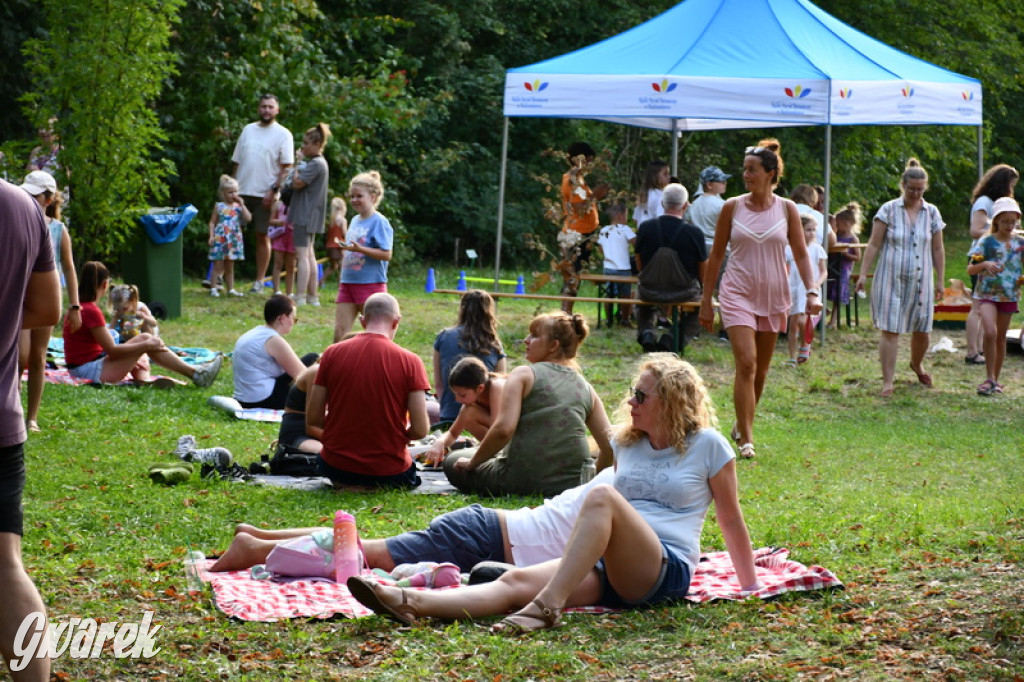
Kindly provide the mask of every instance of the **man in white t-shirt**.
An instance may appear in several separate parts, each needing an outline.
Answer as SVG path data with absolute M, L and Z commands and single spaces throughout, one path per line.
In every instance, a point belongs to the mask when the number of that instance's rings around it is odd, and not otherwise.
M 275 120 L 280 111 L 277 96 L 270 94 L 260 96 L 258 112 L 260 119 L 245 126 L 236 143 L 232 157 L 234 165 L 232 174 L 239 182 L 239 193 L 251 214 L 256 246 L 256 278 L 251 290 L 252 294 L 263 292 L 263 282 L 271 257 L 271 243 L 267 234 L 271 210 L 280 187 L 294 161 L 294 140 L 290 131 Z

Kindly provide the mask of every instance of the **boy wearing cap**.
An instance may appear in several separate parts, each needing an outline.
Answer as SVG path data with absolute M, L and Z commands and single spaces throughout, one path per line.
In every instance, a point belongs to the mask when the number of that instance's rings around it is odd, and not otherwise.
M 725 173 L 716 166 L 709 166 L 700 172 L 700 180 L 702 191 L 686 211 L 685 220 L 701 229 L 704 235 L 707 248 L 709 252 L 713 244 L 716 222 L 724 204 L 722 196 L 726 189 L 727 182 L 731 175 Z

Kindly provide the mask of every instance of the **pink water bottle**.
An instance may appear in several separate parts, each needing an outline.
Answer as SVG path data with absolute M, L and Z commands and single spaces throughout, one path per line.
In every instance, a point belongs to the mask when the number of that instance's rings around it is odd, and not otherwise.
M 354 516 L 344 511 L 338 510 L 335 515 L 334 524 L 334 545 L 333 549 L 334 559 L 335 581 L 340 584 L 345 584 L 349 577 L 359 575 L 361 570 L 358 543 L 358 536 Z

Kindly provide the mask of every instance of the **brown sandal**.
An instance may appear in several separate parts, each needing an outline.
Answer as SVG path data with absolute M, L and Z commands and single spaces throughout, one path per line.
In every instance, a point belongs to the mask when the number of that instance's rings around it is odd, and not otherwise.
M 386 616 L 402 624 L 413 624 L 419 616 L 418 611 L 407 601 L 406 589 L 401 589 L 402 603 L 397 607 L 392 607 L 383 601 L 378 592 L 378 584 L 358 576 L 353 576 L 348 579 L 346 584 L 350 592 L 355 599 L 378 614 Z
M 551 609 L 545 606 L 535 598 L 531 603 L 516 613 L 506 617 L 490 629 L 492 633 L 515 635 L 520 635 L 544 629 L 554 628 L 561 625 L 560 617 L 561 611 L 557 609 Z M 537 614 L 525 612 L 533 605 L 541 613 Z

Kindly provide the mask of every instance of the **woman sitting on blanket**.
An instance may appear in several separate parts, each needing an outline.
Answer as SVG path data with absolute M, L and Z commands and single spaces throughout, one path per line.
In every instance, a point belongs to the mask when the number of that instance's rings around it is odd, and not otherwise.
M 306 405 L 307 395 L 312 385 L 319 367 L 319 363 L 315 363 L 302 371 L 292 384 L 288 392 L 284 406 L 284 411 L 279 431 L 278 441 L 279 445 L 294 450 L 317 454 L 322 450 L 322 444 L 320 440 L 307 433 L 306 422 Z
M 718 433 L 710 397 L 701 378 L 690 364 L 670 354 L 651 354 L 643 359 L 636 382 L 618 414 L 625 422 L 612 439 L 616 470 L 613 484 L 594 486 L 587 494 L 562 559 L 509 571 L 493 582 L 454 590 L 408 591 L 353 576 L 347 583 L 354 597 L 374 611 L 406 624 L 422 617 L 457 619 L 497 615 L 520 609 L 493 627 L 493 631 L 519 633 L 558 626 L 561 610 L 571 606 L 600 605 L 616 608 L 633 608 L 685 597 L 699 557 L 701 528 L 708 508 L 714 500 L 717 520 L 744 593 L 759 589 L 748 532 L 739 506 L 734 455 L 727 441 Z
M 496 496 L 511 494 L 534 494 L 552 496 L 578 484 L 582 465 L 590 456 L 587 430 L 593 436 L 601 453 L 597 465 L 598 470 L 611 464 L 610 425 L 601 399 L 579 371 L 576 361 L 577 350 L 590 331 L 582 316 L 559 311 L 536 316 L 531 322 L 525 343 L 528 366 L 517 367 L 508 375 L 497 415 L 478 448 L 450 454 L 444 462 L 444 471 L 450 482 L 462 492 Z
M 489 371 L 486 365 L 478 357 L 466 356 L 456 363 L 448 376 L 448 390 L 461 407 L 451 427 L 440 439 L 436 440 L 424 455 L 424 462 L 429 465 L 437 465 L 442 462 L 454 443 L 465 430 L 478 440 L 482 440 L 497 416 L 505 384 L 505 377 Z
M 246 332 L 236 342 L 233 355 L 234 383 L 234 398 L 245 408 L 255 408 L 284 409 L 291 382 L 305 369 L 318 360 L 318 353 L 309 353 L 300 359 L 284 338 L 298 321 L 294 302 L 286 296 L 278 294 L 268 299 L 264 306 L 265 323 Z
M 164 388 L 178 384 L 174 379 L 151 379 L 149 360 L 164 368 L 189 378 L 195 385 L 206 388 L 212 384 L 220 370 L 222 359 L 219 355 L 212 361 L 196 368 L 187 364 L 164 344 L 163 340 L 147 333 L 140 333 L 124 343 L 116 344 L 107 327 L 104 315 L 96 303 L 106 295 L 109 284 L 109 272 L 101 262 L 91 261 L 83 265 L 78 278 L 78 289 L 81 308 L 81 326 L 75 330 L 67 317 L 63 329 L 65 358 L 70 376 L 102 383 L 119 383 L 129 375 L 138 383 Z

